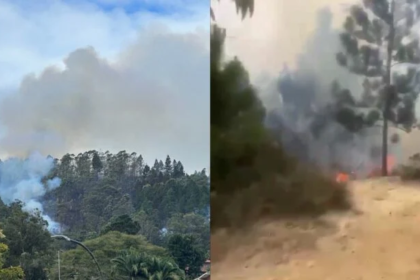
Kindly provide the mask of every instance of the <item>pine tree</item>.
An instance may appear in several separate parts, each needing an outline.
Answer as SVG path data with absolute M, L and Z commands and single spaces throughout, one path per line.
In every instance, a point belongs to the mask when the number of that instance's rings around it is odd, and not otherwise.
M 144 167 L 142 174 L 143 178 L 143 180 L 148 180 L 150 173 L 151 169 L 149 165 L 146 164 Z
M 138 170 L 137 170 L 136 174 L 141 174 L 142 170 L 143 172 L 144 166 L 144 161 L 142 155 L 139 155 L 136 161 L 137 163 Z
M 183 165 L 179 160 L 173 167 L 173 177 L 175 178 L 179 178 L 184 176 L 185 174 Z
M 361 98 L 357 99 L 347 90 L 340 88 L 338 84 L 333 84 L 333 93 L 339 101 L 337 119 L 348 128 L 355 131 L 375 125 L 382 121 L 382 175 L 387 176 L 388 130 L 388 121 L 396 127 L 408 132 L 413 128 L 416 121 L 415 116 L 414 106 L 419 90 L 419 76 L 417 70 L 417 65 L 420 61 L 420 52 L 418 46 L 418 40 L 413 38 L 412 28 L 420 12 L 420 1 L 416 0 L 397 1 L 393 0 L 364 0 L 362 5 L 356 5 L 352 6 L 344 24 L 344 32 L 339 36 L 344 50 L 339 52 L 336 57 L 339 64 L 355 74 L 363 77 L 363 90 Z M 393 71 L 392 67 L 398 64 L 406 68 L 405 73 Z
M 165 175 L 168 177 L 170 177 L 173 171 L 171 158 L 170 157 L 168 154 L 165 161 Z
M 92 167 L 95 172 L 95 175 L 97 179 L 99 178 L 99 174 L 101 171 L 103 167 L 103 165 L 100 157 L 98 153 L 98 152 L 95 151 L 93 154 L 92 161 Z

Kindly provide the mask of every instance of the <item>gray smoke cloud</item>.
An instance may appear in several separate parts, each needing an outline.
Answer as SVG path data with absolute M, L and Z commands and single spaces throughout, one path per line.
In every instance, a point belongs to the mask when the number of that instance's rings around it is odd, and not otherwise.
M 95 149 L 109 150 L 113 152 L 123 150 L 140 152 L 147 161 L 170 156 L 181 160 L 188 171 L 209 167 L 209 103 L 209 31 L 203 30 L 187 33 L 175 33 L 161 26 L 151 26 L 143 30 L 137 41 L 123 51 L 113 61 L 103 58 L 91 47 L 77 49 L 68 55 L 64 62 L 64 68 L 50 66 L 38 75 L 29 75 L 24 78 L 18 90 L 2 99 L 0 106 L 0 122 L 5 128 L 5 135 L 0 140 L 1 149 L 11 155 L 24 156 L 34 150 L 59 157 L 67 152 L 76 153 L 86 150 Z
M 284 106 L 282 98 L 279 92 L 279 74 L 286 64 L 289 69 L 288 73 L 293 74 L 294 79 L 306 84 L 315 78 L 319 87 L 313 92 L 316 98 L 315 104 L 319 107 L 331 98 L 329 91 L 322 89 L 336 77 L 343 86 L 349 88 L 354 94 L 360 92 L 359 87 L 361 83 L 335 62 L 335 52 L 338 48 L 337 35 L 348 13 L 348 8 L 353 4 L 360 3 L 360 0 L 300 0 L 294 1 L 276 0 L 257 1 L 253 17 L 242 20 L 236 14 L 234 3 L 230 1 L 213 1 L 212 5 L 218 24 L 227 29 L 227 53 L 231 56 L 238 56 L 250 73 L 252 81 L 259 89 L 265 105 L 269 111 L 278 110 Z M 411 155 L 420 151 L 418 144 L 420 137 L 420 131 L 414 131 L 408 134 L 400 133 L 400 145 L 394 145 L 392 151 L 398 162 L 405 160 Z M 359 148 L 356 152 L 352 147 L 352 154 L 360 151 L 361 157 L 366 158 L 368 154 L 361 152 L 378 140 L 376 136 L 368 140 L 363 137 L 359 140 L 363 143 L 355 144 Z M 329 134 L 334 134 L 338 128 L 331 127 L 329 133 L 325 132 L 325 138 Z M 307 119 L 305 118 L 299 125 L 307 128 Z M 328 157 L 322 152 L 319 160 L 324 160 Z M 314 145 L 313 151 L 321 150 Z M 327 9 L 331 11 L 332 17 L 328 15 Z M 276 123 L 279 119 L 271 120 Z M 378 134 L 373 130 L 372 135 Z M 286 76 L 283 72 L 282 77 Z
M 59 186 L 62 181 L 57 177 L 43 184 L 42 180 L 54 166 L 53 158 L 41 155 L 53 155 L 59 157 L 66 153 L 75 153 L 93 149 L 114 152 L 123 150 L 140 152 L 147 162 L 169 155 L 182 161 L 187 172 L 209 166 L 209 87 L 209 38 L 207 30 L 198 30 L 188 33 L 176 33 L 162 26 L 151 26 L 145 29 L 135 42 L 124 50 L 113 60 L 103 58 L 91 47 L 80 48 L 69 54 L 63 61 L 64 67 L 52 66 L 45 69 L 39 75 L 31 74 L 23 79 L 17 91 L 2 97 L 0 101 L 0 123 L 3 129 L 0 138 L 0 154 L 11 156 L 0 164 L 0 197 L 7 204 L 20 199 L 25 205 L 25 211 L 32 212 L 38 209 L 49 224 L 49 231 L 59 230 L 59 225 L 43 212 L 41 200 L 45 193 Z
M 332 112 L 328 111 L 326 105 L 332 102 L 331 85 L 334 80 L 338 81 L 342 87 L 349 89 L 358 98 L 362 91 L 361 78 L 350 73 L 338 65 L 335 59 L 335 53 L 340 49 L 339 34 L 340 30 L 332 27 L 333 16 L 329 9 L 323 9 L 318 12 L 316 28 L 312 36 L 308 38 L 307 42 L 301 54 L 297 57 L 294 69 L 290 70 L 286 67 L 278 77 L 274 79 L 267 78 L 256 82 L 259 86 L 261 97 L 269 112 L 267 118 L 267 125 L 274 131 L 279 132 L 279 136 L 287 151 L 297 157 L 302 161 L 316 165 L 327 170 L 338 168 L 350 172 L 355 172 L 362 176 L 367 175 L 371 170 L 380 166 L 380 154 L 377 149 L 381 142 L 381 128 L 374 127 L 355 134 L 349 132 L 336 122 Z M 391 145 L 391 152 L 395 154 L 397 160 L 401 157 L 396 145 Z
M 0 163 L 0 197 L 4 203 L 9 204 L 14 201 L 18 200 L 24 203 L 24 210 L 30 213 L 37 210 L 41 212 L 42 216 L 48 223 L 48 229 L 52 231 L 59 229 L 59 224 L 43 213 L 43 207 L 40 199 L 49 191 L 59 187 L 61 182 L 60 178 L 56 177 L 49 180 L 44 184 L 41 180 L 46 176 L 47 176 L 54 166 L 54 158 L 42 156 L 40 153 L 35 152 L 25 159 L 17 158 L 10 158 Z

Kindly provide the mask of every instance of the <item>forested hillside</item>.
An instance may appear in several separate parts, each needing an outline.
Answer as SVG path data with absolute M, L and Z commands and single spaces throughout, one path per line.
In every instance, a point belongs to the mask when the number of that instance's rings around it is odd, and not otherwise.
M 156 273 L 169 273 L 168 279 L 187 279 L 199 276 L 202 272 L 200 268 L 209 254 L 210 233 L 209 218 L 209 178 L 204 170 L 187 175 L 180 161 L 172 160 L 169 155 L 163 160 L 155 160 L 152 166 L 145 162 L 141 155 L 122 151 L 116 154 L 90 151 L 75 156 L 68 154 L 55 161 L 55 166 L 43 182 L 55 177 L 62 179 L 61 186 L 49 192 L 42 198 L 45 213 L 60 224 L 53 231 L 83 242 L 93 251 L 107 279 L 116 279 L 127 276 L 139 276 L 147 272 L 149 279 Z M 8 246 L 8 254 L 4 262 L 4 267 L 20 266 L 24 269 L 26 279 L 58 279 L 57 251 L 62 249 L 60 271 L 63 279 L 98 279 L 98 273 L 88 254 L 70 243 L 62 241 L 54 241 L 45 226 L 45 222 L 40 215 L 31 215 L 25 212 L 23 203 L 16 202 L 9 205 L 1 204 L 0 227 L 5 235 L 2 242 Z M 147 271 L 139 268 L 147 266 Z

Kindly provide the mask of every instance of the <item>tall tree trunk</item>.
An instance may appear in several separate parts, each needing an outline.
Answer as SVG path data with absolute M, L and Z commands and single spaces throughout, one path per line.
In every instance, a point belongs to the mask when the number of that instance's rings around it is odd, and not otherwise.
M 388 154 L 388 121 L 390 100 L 392 96 L 391 92 L 391 68 L 393 47 L 395 31 L 394 20 L 395 0 L 391 0 L 390 15 L 389 21 L 390 27 L 388 42 L 387 55 L 386 73 L 385 80 L 385 99 L 383 111 L 383 119 L 382 144 L 382 176 L 388 176 L 388 164 L 387 160 Z

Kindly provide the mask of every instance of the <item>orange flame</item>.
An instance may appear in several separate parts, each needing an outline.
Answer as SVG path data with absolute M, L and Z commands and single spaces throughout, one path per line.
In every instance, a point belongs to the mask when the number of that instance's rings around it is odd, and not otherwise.
M 338 172 L 335 177 L 336 182 L 341 183 L 345 183 L 349 181 L 350 181 L 351 177 L 350 174 L 342 172 Z M 395 159 L 392 155 L 388 155 L 387 158 L 387 164 L 388 174 L 391 174 L 395 167 Z M 371 172 L 369 173 L 368 177 L 377 177 L 381 176 L 381 167 L 379 166 L 374 167 L 376 168 L 372 168 Z M 353 174 L 353 173 L 354 172 L 350 173 Z
M 387 158 L 387 170 L 389 175 L 394 169 L 395 167 L 395 160 L 393 156 L 392 155 L 388 155 Z M 382 172 L 380 171 L 382 170 L 381 167 L 376 167 L 370 172 L 369 177 L 376 177 L 381 176 Z
M 349 175 L 347 173 L 343 173 L 339 172 L 336 176 L 336 182 L 341 183 L 345 183 L 349 181 Z
M 391 173 L 393 171 L 395 163 L 394 157 L 392 155 L 388 155 L 387 158 L 387 167 L 388 173 Z

